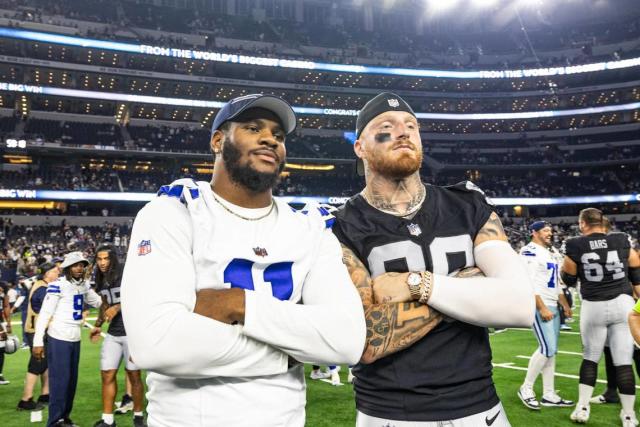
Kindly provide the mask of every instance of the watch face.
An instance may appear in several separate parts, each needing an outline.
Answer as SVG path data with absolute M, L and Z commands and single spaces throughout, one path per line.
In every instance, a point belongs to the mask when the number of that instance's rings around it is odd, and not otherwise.
M 415 286 L 420 284 L 421 282 L 421 278 L 420 274 L 414 273 L 410 273 L 407 279 L 407 283 L 411 286 Z

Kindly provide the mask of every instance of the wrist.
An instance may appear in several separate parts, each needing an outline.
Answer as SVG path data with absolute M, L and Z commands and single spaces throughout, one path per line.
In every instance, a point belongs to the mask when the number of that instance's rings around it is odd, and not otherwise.
M 421 295 L 421 288 L 424 281 L 422 274 L 418 272 L 409 272 L 406 278 L 406 283 L 409 290 L 411 300 L 418 301 Z
M 420 295 L 419 302 L 426 305 L 431 297 L 433 288 L 433 273 L 426 271 L 421 273 L 422 281 L 420 287 Z
M 234 308 L 231 315 L 231 319 L 232 323 L 239 323 L 243 324 L 245 319 L 245 290 L 241 288 L 232 288 L 236 290 L 234 297 L 234 304 L 232 305 Z

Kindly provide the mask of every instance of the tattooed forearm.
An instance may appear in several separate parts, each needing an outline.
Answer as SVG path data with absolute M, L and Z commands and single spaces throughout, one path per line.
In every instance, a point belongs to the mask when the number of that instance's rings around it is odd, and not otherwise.
M 411 346 L 439 324 L 442 319 L 441 315 L 435 310 L 416 302 L 408 303 L 384 304 L 376 304 L 365 308 L 365 315 L 367 327 L 367 338 L 365 350 L 361 359 L 362 363 L 371 363 L 381 358 Z
M 489 240 L 497 240 L 508 241 L 507 236 L 503 228 L 500 220 L 497 214 L 495 212 L 490 215 L 488 220 L 480 230 L 477 235 L 474 243 L 477 247 L 479 244 Z
M 343 261 L 349 272 L 352 280 L 361 297 L 365 312 L 367 335 L 365 350 L 361 359 L 362 363 L 371 363 L 385 356 L 401 350 L 411 345 L 423 337 L 440 323 L 442 316 L 434 309 L 416 302 L 405 303 L 373 304 L 372 280 L 368 271 L 364 265 L 350 249 L 343 245 Z
M 369 273 L 366 268 L 353 252 L 353 251 L 342 244 L 343 254 L 343 262 L 347 268 L 353 283 L 356 288 L 365 307 L 368 305 L 373 303 L 373 299 L 372 280 Z

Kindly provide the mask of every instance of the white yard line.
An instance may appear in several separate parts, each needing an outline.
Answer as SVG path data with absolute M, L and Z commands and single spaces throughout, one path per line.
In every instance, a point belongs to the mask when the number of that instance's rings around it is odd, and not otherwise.
M 513 366 L 513 363 L 492 363 L 493 367 L 498 368 L 510 369 L 523 371 L 527 371 L 526 367 Z M 554 376 L 559 377 L 574 379 L 579 379 L 579 376 L 575 375 L 567 374 L 556 372 Z M 597 383 L 607 384 L 606 380 L 597 379 Z M 636 385 L 636 389 L 640 389 L 640 386 Z
M 524 331 L 532 331 L 532 329 L 530 328 L 507 328 L 507 330 Z M 576 335 L 580 335 L 580 333 L 579 332 L 567 331 L 560 331 L 561 334 Z
M 343 383 L 333 384 L 331 380 L 329 379 L 321 379 L 319 380 L 330 384 L 336 386 L 342 386 L 345 384 Z

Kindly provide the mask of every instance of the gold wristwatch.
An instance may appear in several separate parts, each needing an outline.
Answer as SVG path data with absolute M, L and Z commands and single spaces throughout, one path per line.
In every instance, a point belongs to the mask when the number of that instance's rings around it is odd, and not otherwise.
M 412 300 L 416 301 L 420 299 L 421 295 L 421 287 L 423 280 L 422 274 L 415 272 L 410 272 L 407 278 L 407 285 L 409 289 Z

